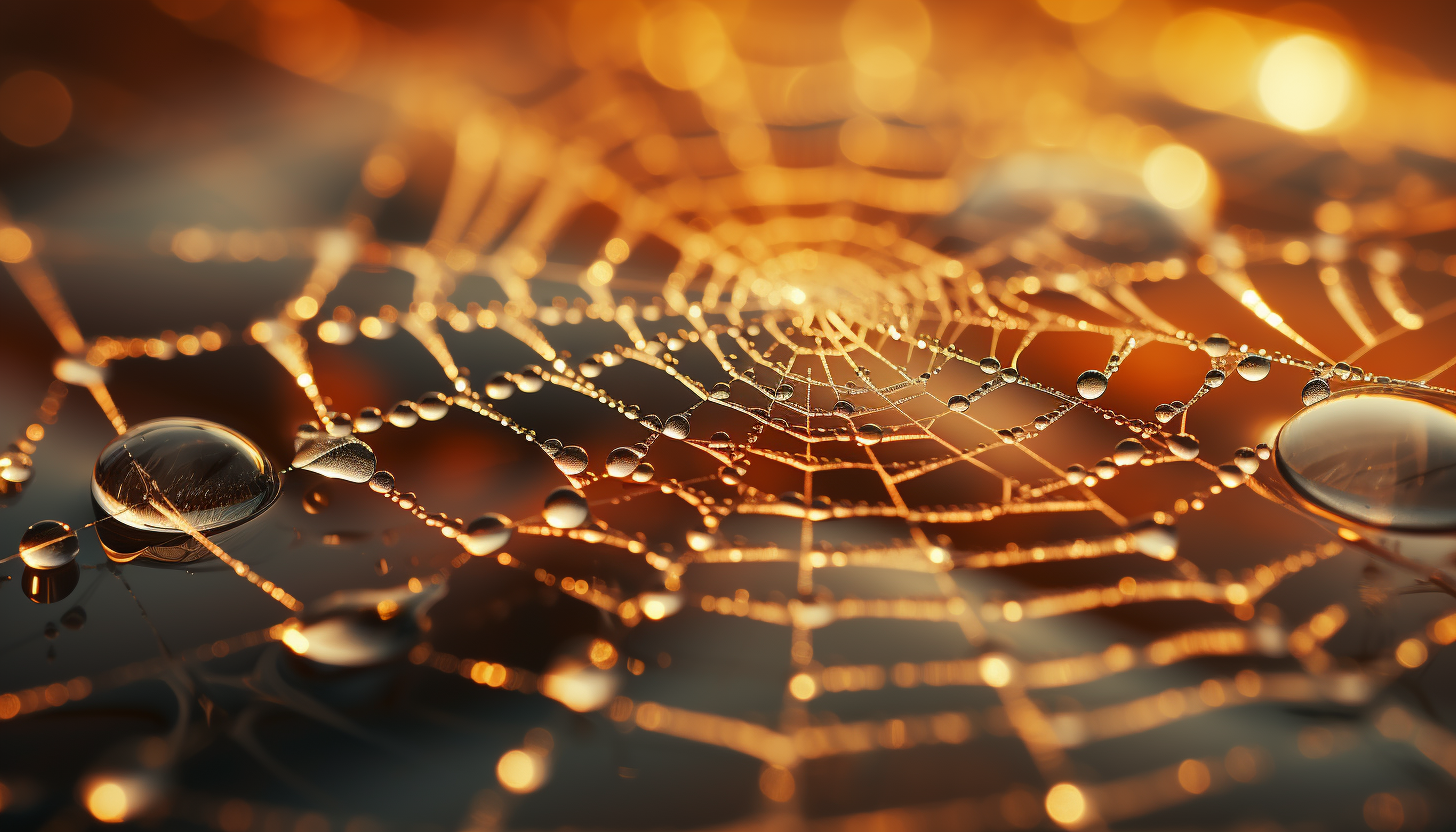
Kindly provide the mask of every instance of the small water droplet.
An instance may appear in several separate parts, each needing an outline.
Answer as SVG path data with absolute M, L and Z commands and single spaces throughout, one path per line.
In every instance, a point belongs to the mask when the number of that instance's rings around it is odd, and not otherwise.
M 1001 368 L 1000 361 L 993 357 L 985 357 L 979 361 L 979 366 L 983 373 L 990 375 L 998 373 Z
M 833 408 L 833 412 L 837 414 L 847 416 L 853 414 L 855 409 L 854 405 L 847 401 L 841 400 L 836 402 Z
M 1261 460 L 1269 460 L 1272 454 L 1270 446 L 1265 443 L 1260 443 L 1254 447 L 1257 455 Z
M 1159 422 L 1165 424 L 1171 421 L 1177 415 L 1178 409 L 1168 404 L 1160 404 L 1155 408 L 1154 413 L 1155 419 Z
M 1019 371 L 1015 368 L 1008 367 L 1001 370 L 1000 373 L 1000 377 L 1004 383 L 1015 383 L 1020 377 Z
M 634 482 L 643 483 L 650 481 L 654 475 L 655 471 L 653 466 L 650 463 L 642 462 L 633 471 L 631 477 Z
M 32 474 L 33 464 L 31 457 L 25 453 L 17 450 L 12 450 L 0 454 L 0 478 L 12 483 L 23 483 L 29 480 Z
M 709 395 L 711 399 L 719 401 L 726 400 L 730 397 L 731 392 L 731 388 L 729 384 L 725 382 L 718 382 L 712 388 Z
M 401 401 L 394 406 L 387 415 L 387 420 L 391 425 L 401 428 L 410 428 L 419 421 L 419 415 L 413 402 Z
M 794 392 L 792 385 L 785 383 L 776 388 L 772 396 L 774 400 L 782 402 L 790 400 L 793 396 Z
M 1302 496 L 1324 509 L 1363 524 L 1399 530 L 1428 531 L 1456 528 L 1456 414 L 1449 408 L 1456 403 L 1446 396 L 1412 397 L 1359 389 L 1343 392 L 1296 413 L 1277 435 L 1275 460 L 1282 475 Z
M 558 439 L 552 438 L 540 443 L 541 450 L 549 456 L 554 458 L 559 453 L 564 444 Z
M 1240 470 L 1249 475 L 1256 473 L 1260 465 L 1260 461 L 1256 451 L 1253 448 L 1243 447 L 1236 450 L 1234 454 L 1234 463 Z
M 561 487 L 552 491 L 547 497 L 543 511 L 543 515 L 547 523 L 554 528 L 563 529 L 578 528 L 589 518 L 589 509 L 585 496 L 578 490 L 567 487 Z
M 1197 439 L 1188 434 L 1180 433 L 1167 438 L 1167 443 L 1170 450 L 1178 459 L 1191 460 L 1198 456 L 1200 447 Z
M 1243 378 L 1250 381 L 1260 381 L 1269 374 L 1271 367 L 1271 362 L 1268 357 L 1260 355 L 1249 355 L 1238 362 L 1236 369 L 1239 375 Z
M 485 388 L 486 395 L 493 400 L 503 400 L 508 398 L 516 392 L 516 384 L 510 377 L 504 374 L 497 374 L 487 381 Z
M 655 432 L 660 432 L 663 428 L 662 420 L 656 414 L 650 414 L 641 418 L 640 422 L 643 426 Z
M 1215 358 L 1225 356 L 1231 349 L 1231 342 L 1227 337 L 1216 333 L 1209 336 L 1203 343 L 1203 348 L 1208 355 Z
M 565 474 L 574 476 L 585 471 L 589 463 L 588 453 L 579 446 L 564 446 L 555 456 L 553 460 L 557 468 Z
M 1136 463 L 1146 455 L 1146 447 L 1138 440 L 1134 438 L 1129 438 L 1121 441 L 1116 445 L 1112 458 L 1117 466 L 1128 466 Z
M 544 388 L 545 382 L 544 378 L 535 369 L 529 368 L 525 368 L 518 375 L 520 376 L 516 383 L 519 390 L 526 393 L 534 393 L 539 391 Z
M 616 478 L 627 477 L 634 471 L 639 461 L 639 457 L 633 448 L 619 447 L 609 453 L 606 463 L 606 475 Z
M 1237 487 L 1245 482 L 1248 475 L 1240 468 L 1235 464 L 1222 464 L 1216 470 L 1216 475 L 1222 485 L 1227 488 L 1233 488 Z
M 947 405 L 950 410 L 956 412 L 963 412 L 967 411 L 970 405 L 970 400 L 966 396 L 960 395 L 955 395 L 948 400 Z
M 1067 482 L 1072 485 L 1076 485 L 1081 484 L 1087 475 L 1086 468 L 1079 464 L 1074 464 L 1069 466 L 1065 469 Z
M 498 513 L 486 513 L 472 521 L 457 538 L 468 552 L 473 555 L 480 556 L 491 554 L 504 546 L 511 536 L 510 520 Z
M 376 458 L 372 448 L 353 436 L 337 437 L 320 434 L 311 436 L 300 434 L 295 440 L 296 453 L 291 466 L 328 477 L 356 483 L 366 482 L 375 474 Z
M 875 424 L 870 423 L 859 426 L 856 430 L 856 440 L 860 445 L 871 446 L 877 444 L 883 439 L 883 429 Z
M 1301 399 L 1304 405 L 1308 406 L 1313 405 L 1326 399 L 1331 395 L 1331 389 L 1326 379 L 1315 377 L 1305 384 L 1301 392 Z
M 181 531 L 150 504 L 152 482 L 190 525 L 203 531 L 231 526 L 255 517 L 274 502 L 282 483 L 272 464 L 250 440 L 224 426 L 197 419 L 173 418 L 143 422 L 112 441 L 100 454 L 93 473 L 92 496 L 100 510 L 126 526 L 150 532 L 176 532 Z M 357 440 L 323 436 L 319 441 L 342 442 Z
M 1110 458 L 1103 458 L 1093 465 L 1093 469 L 1098 477 L 1105 480 L 1114 477 L 1118 472 L 1118 467 L 1115 461 Z
M 383 494 L 388 493 L 394 489 L 395 485 L 395 478 L 389 471 L 376 471 L 373 476 L 369 479 L 369 486 L 372 491 Z
M 1105 393 L 1108 387 L 1109 379 L 1103 372 L 1095 370 L 1087 370 L 1080 375 L 1076 381 L 1076 388 L 1079 395 L 1085 399 L 1096 399 Z
M 690 423 L 686 414 L 677 414 L 668 418 L 662 432 L 668 437 L 676 439 L 685 439 L 689 435 L 690 429 Z
M 1227 377 L 1224 370 L 1214 369 L 1205 374 L 1204 384 L 1210 388 L 1216 388 L 1222 385 Z
M 45 519 L 32 525 L 22 535 L 19 548 L 19 556 L 27 566 L 37 569 L 53 569 L 71 563 L 79 553 L 80 547 L 76 533 L 67 523 Z
M 329 435 L 338 437 L 347 436 L 353 433 L 353 425 L 351 417 L 346 413 L 340 413 L 332 412 L 328 414 L 329 418 L 329 424 L 326 431 Z
M 370 433 L 378 430 L 384 425 L 384 418 L 380 410 L 374 407 L 365 407 L 355 418 L 353 424 L 354 431 L 358 433 Z
M 416 409 L 420 418 L 429 421 L 437 421 L 444 418 L 449 410 L 449 403 L 443 394 L 436 392 L 424 394 L 416 403 Z

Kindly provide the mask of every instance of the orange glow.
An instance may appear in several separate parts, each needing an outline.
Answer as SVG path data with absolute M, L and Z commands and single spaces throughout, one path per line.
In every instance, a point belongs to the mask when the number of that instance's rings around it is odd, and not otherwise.
M 37 147 L 54 141 L 64 133 L 71 119 L 73 105 L 70 93 L 62 82 L 50 74 L 36 70 L 26 70 L 11 76 L 0 85 L 0 133 L 14 143 L 27 147 Z

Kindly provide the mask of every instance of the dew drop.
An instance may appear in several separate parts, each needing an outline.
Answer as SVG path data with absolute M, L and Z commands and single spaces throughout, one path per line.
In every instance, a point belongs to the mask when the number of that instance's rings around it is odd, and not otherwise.
M 545 382 L 544 378 L 534 369 L 530 368 L 525 368 L 519 374 L 519 378 L 516 382 L 516 386 L 521 392 L 528 393 L 534 393 L 539 391 L 544 388 Z
M 688 417 L 684 414 L 677 414 L 668 418 L 662 432 L 667 436 L 674 439 L 685 439 L 689 435 L 690 429 L 690 423 Z
M 353 421 L 353 428 L 356 433 L 370 433 L 378 430 L 384 425 L 384 419 L 380 409 L 372 407 L 367 407 L 362 409 Z
M 985 357 L 979 361 L 979 366 L 983 373 L 990 375 L 998 373 L 1001 368 L 1000 362 L 995 357 Z
M 1069 484 L 1074 485 L 1082 484 L 1087 475 L 1087 471 L 1081 464 L 1074 464 L 1066 467 L 1066 479 Z
M 773 393 L 772 398 L 776 401 L 784 402 L 789 400 L 793 397 L 794 389 L 790 384 L 785 383 L 776 388 Z
M 649 463 L 643 462 L 638 464 L 632 473 L 631 478 L 634 482 L 643 483 L 650 481 L 653 477 L 655 472 L 654 467 Z
M 847 416 L 853 414 L 855 409 L 853 404 L 847 401 L 839 400 L 833 407 L 833 412 L 837 414 Z
M 403 587 L 386 590 L 356 590 L 337 593 L 310 605 L 309 613 L 300 627 L 286 631 L 281 641 L 292 652 L 312 662 L 335 667 L 370 667 L 403 658 L 420 641 L 423 631 L 421 619 L 428 608 L 445 593 L 445 584 L 431 585 L 419 593 Z
M 650 414 L 640 419 L 640 424 L 655 432 L 660 432 L 663 428 L 662 420 L 656 414 Z
M 1103 458 L 1093 465 L 1093 469 L 1098 477 L 1105 480 L 1110 479 L 1118 473 L 1118 467 L 1115 461 L 1110 458 Z
M 445 396 L 437 391 L 424 394 L 416 403 L 416 409 L 420 418 L 429 421 L 437 421 L 444 418 L 449 410 L 449 405 Z
M 1216 333 L 1209 336 L 1203 343 L 1203 348 L 1208 355 L 1215 358 L 1225 356 L 1231 349 L 1231 342 L 1227 337 Z
M 639 461 L 639 457 L 633 448 L 619 447 L 609 453 L 606 463 L 606 475 L 616 478 L 628 477 L 634 471 Z
M 559 439 L 551 438 L 540 443 L 541 450 L 549 456 L 553 458 L 561 451 L 563 444 Z
M 1154 410 L 1155 419 L 1159 422 L 1165 424 L 1171 421 L 1177 415 L 1178 409 L 1168 404 L 1160 404 Z
M 1272 454 L 1270 446 L 1265 443 L 1260 443 L 1254 447 L 1257 455 L 1261 460 L 1269 460 Z
M 1331 389 L 1326 379 L 1315 377 L 1305 384 L 1301 392 L 1301 400 L 1305 406 L 1311 406 L 1328 398 L 1331 394 Z
M 1076 388 L 1079 395 L 1085 399 L 1096 399 L 1105 393 L 1108 387 L 1109 379 L 1103 372 L 1095 370 L 1087 370 L 1076 379 Z
M 487 381 L 485 388 L 486 395 L 493 400 L 503 400 L 508 398 L 516 392 L 516 384 L 511 378 L 504 374 L 497 374 Z
M 189 418 L 169 418 L 140 423 L 112 441 L 100 454 L 93 473 L 92 496 L 100 510 L 126 526 L 146 531 L 175 533 L 181 531 L 150 504 L 152 482 L 190 525 L 199 530 L 219 529 L 251 519 L 268 507 L 279 494 L 281 481 L 272 464 L 250 440 L 220 424 Z M 342 442 L 358 440 L 322 436 L 320 441 Z
M 352 418 L 346 413 L 331 413 L 328 414 L 329 418 L 329 423 L 326 431 L 329 435 L 338 437 L 351 435 L 354 432 Z
M 510 520 L 498 513 L 486 513 L 473 520 L 457 538 L 465 549 L 472 555 L 481 556 L 491 554 L 504 546 L 511 536 Z
M 23 483 L 29 480 L 32 474 L 33 464 L 31 457 L 25 453 L 17 450 L 12 450 L 0 454 L 0 478 L 12 483 Z
M 381 470 L 375 472 L 368 482 L 370 489 L 378 493 L 385 494 L 391 492 L 395 486 L 395 478 L 390 472 Z
M 1000 371 L 1000 377 L 1004 383 L 1015 383 L 1020 377 L 1019 371 L 1014 368 L 1005 368 Z
M 1147 452 L 1145 446 L 1138 440 L 1134 438 L 1129 438 L 1121 441 L 1116 445 L 1112 457 L 1116 465 L 1121 466 L 1133 465 L 1143 458 Z
M 1216 475 L 1222 485 L 1227 488 L 1235 488 L 1244 483 L 1247 479 L 1248 475 L 1240 468 L 1235 464 L 1222 464 L 1216 470 Z
M 563 529 L 577 528 L 587 521 L 589 514 L 588 505 L 585 496 L 578 490 L 568 487 L 561 487 L 552 491 L 547 497 L 543 511 L 543 515 L 547 523 L 554 528 Z
M 565 446 L 558 451 L 553 459 L 556 466 L 563 473 L 574 476 L 585 471 L 589 463 L 588 453 L 579 446 Z
M 1210 388 L 1216 388 L 1222 385 L 1227 377 L 1224 370 L 1214 369 L 1205 374 L 1204 384 Z
M 1170 451 L 1178 458 L 1184 460 L 1192 460 L 1198 456 L 1200 447 L 1198 440 L 1189 434 L 1182 433 L 1167 437 L 1167 443 Z
M 1275 444 L 1275 459 L 1280 473 L 1304 498 L 1333 513 L 1367 525 L 1399 530 L 1426 531 L 1456 528 L 1456 415 L 1451 408 L 1456 405 L 1448 396 L 1418 398 L 1371 392 L 1345 391 L 1297 413 L 1282 427 Z
M 419 421 L 419 415 L 413 402 L 401 401 L 394 406 L 387 415 L 387 420 L 391 425 L 401 428 L 410 428 Z
M 328 477 L 358 483 L 368 482 L 376 471 L 376 457 L 371 447 L 353 436 L 337 437 L 322 434 L 306 435 L 301 433 L 295 440 L 296 453 L 291 466 Z
M 871 446 L 877 444 L 883 439 L 883 432 L 882 428 L 875 424 L 870 423 L 859 426 L 856 430 L 856 440 L 860 445 Z
M 958 412 L 963 412 L 967 411 L 970 405 L 970 400 L 966 396 L 960 395 L 955 395 L 948 400 L 947 405 L 951 411 Z
M 1243 447 L 1236 450 L 1234 454 L 1234 464 L 1247 475 L 1252 475 L 1257 472 L 1260 462 L 1257 452 L 1253 448 Z
M 1268 357 L 1260 355 L 1248 355 L 1237 363 L 1236 370 L 1240 376 L 1249 381 L 1260 381 L 1269 374 L 1271 367 L 1271 362 Z
M 720 401 L 727 400 L 730 396 L 731 392 L 731 388 L 729 384 L 725 382 L 717 382 L 711 390 L 709 396 L 712 400 Z
M 20 542 L 19 555 L 26 566 L 39 570 L 52 569 L 71 563 L 79 553 L 80 547 L 76 533 L 68 524 L 59 521 L 45 520 L 31 525 L 23 534 Z

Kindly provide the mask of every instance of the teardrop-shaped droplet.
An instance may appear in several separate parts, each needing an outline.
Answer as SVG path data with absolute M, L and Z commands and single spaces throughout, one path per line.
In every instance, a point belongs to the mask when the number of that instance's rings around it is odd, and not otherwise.
M 1171 452 L 1180 459 L 1191 460 L 1198 456 L 1200 447 L 1197 439 L 1190 435 L 1180 433 L 1167 438 L 1167 444 Z
M 1301 399 L 1304 405 L 1308 406 L 1313 405 L 1326 399 L 1331 395 L 1331 389 L 1326 379 L 1315 377 L 1305 384 L 1301 392 Z
M 384 418 L 379 408 L 367 407 L 362 409 L 353 421 L 353 430 L 358 433 L 368 433 L 377 431 L 384 425 Z
M 473 555 L 481 556 L 490 554 L 504 546 L 511 536 L 510 520 L 498 513 L 486 513 L 472 521 L 457 538 L 465 549 Z
M 619 447 L 609 453 L 606 463 L 606 473 L 611 477 L 620 478 L 629 476 L 635 469 L 639 461 L 639 457 L 631 448 Z
M 488 397 L 494 400 L 503 400 L 508 398 L 516 392 L 515 382 L 508 376 L 504 374 L 499 374 L 486 381 L 485 391 Z
M 1113 462 L 1119 466 L 1126 466 L 1135 464 L 1146 455 L 1146 447 L 1138 440 L 1134 438 L 1128 438 L 1119 442 L 1116 446 L 1113 453 Z
M 956 412 L 964 412 L 968 410 L 970 405 L 970 401 L 966 396 L 960 395 L 955 395 L 948 400 L 947 405 L 950 410 Z
M 332 478 L 357 483 L 367 482 L 374 475 L 376 468 L 376 457 L 371 447 L 353 436 L 337 437 L 323 434 L 305 437 L 301 435 L 295 442 L 297 451 L 292 463 L 294 467 Z
M 871 423 L 859 426 L 856 430 L 856 440 L 859 444 L 867 446 L 878 444 L 883 438 L 883 429 L 877 425 Z
M 556 467 L 565 474 L 574 476 L 585 471 L 589 463 L 587 452 L 579 446 L 567 446 L 560 449 L 553 458 Z
M 979 366 L 983 373 L 989 374 L 994 374 L 999 372 L 1001 368 L 1000 361 L 993 357 L 985 357 L 979 361 Z
M 1178 413 L 1178 409 L 1168 404 L 1160 404 L 1155 408 L 1154 413 L 1155 419 L 1159 422 L 1165 424 L 1172 420 Z
M 1216 475 L 1222 485 L 1227 488 L 1234 488 L 1242 484 L 1247 480 L 1248 474 L 1236 465 L 1237 464 L 1221 464 L 1216 470 Z
M 406 428 L 413 426 L 419 421 L 419 415 L 413 402 L 401 401 L 390 410 L 386 417 L 387 421 L 395 427 Z
M 567 487 L 561 487 L 552 491 L 547 497 L 543 510 L 543 517 L 550 526 L 560 529 L 578 528 L 589 518 L 589 509 L 585 496 L 578 490 Z
M 436 392 L 424 394 L 415 404 L 419 417 L 428 421 L 437 421 L 443 418 L 449 412 L 449 403 L 443 394 Z
M 1255 450 L 1247 447 L 1243 447 L 1236 450 L 1234 454 L 1234 464 L 1242 471 L 1246 474 L 1251 475 L 1257 472 L 1260 464 L 1260 460 Z
M 1216 388 L 1222 385 L 1226 379 L 1226 373 L 1222 370 L 1214 369 L 1205 374 L 1204 384 L 1210 388 Z
M 677 414 L 668 418 L 662 432 L 668 437 L 676 439 L 684 439 L 689 435 L 690 429 L 690 423 L 686 414 Z
M 1366 525 L 1398 530 L 1431 531 L 1456 528 L 1456 420 L 1455 403 L 1446 396 L 1422 398 L 1359 390 L 1343 392 L 1298 412 L 1281 430 L 1275 443 L 1275 457 L 1280 473 L 1301 495 L 1323 509 Z
M 182 531 L 152 505 L 158 490 L 189 525 L 198 530 L 220 529 L 255 517 L 271 504 L 280 492 L 281 480 L 271 463 L 250 440 L 224 426 L 198 419 L 174 418 L 143 422 L 110 442 L 99 456 L 93 474 L 92 495 L 100 510 L 126 526 L 146 531 L 173 533 Z M 323 437 L 330 442 L 356 441 L 332 437 Z
M 68 524 L 59 521 L 45 520 L 31 525 L 22 535 L 18 555 L 27 566 L 37 569 L 53 569 L 71 563 L 79 553 L 80 547 L 76 533 Z
M 369 488 L 377 493 L 386 494 L 393 490 L 395 486 L 395 479 L 391 472 L 377 470 L 373 476 L 369 479 Z
M 1231 350 L 1231 342 L 1227 337 L 1220 334 L 1212 334 L 1203 343 L 1203 348 L 1208 355 L 1215 358 L 1224 356 Z
M 1085 399 L 1096 399 L 1105 393 L 1108 387 L 1109 379 L 1103 372 L 1095 370 L 1087 370 L 1080 375 L 1076 381 L 1076 388 L 1079 395 Z
M 1239 375 L 1243 378 L 1250 381 L 1260 381 L 1269 374 L 1271 367 L 1271 361 L 1267 356 L 1257 355 L 1248 355 L 1237 363 L 1236 369 Z

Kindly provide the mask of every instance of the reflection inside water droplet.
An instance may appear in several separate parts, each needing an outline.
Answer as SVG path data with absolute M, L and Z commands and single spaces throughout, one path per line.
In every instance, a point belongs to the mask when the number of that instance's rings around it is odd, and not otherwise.
M 1281 475 L 1303 496 L 1322 509 L 1363 524 L 1399 530 L 1426 531 L 1456 528 L 1456 413 L 1434 402 L 1456 404 L 1447 398 L 1394 395 L 1385 388 L 1366 388 L 1343 392 L 1298 412 L 1281 430 L 1276 441 L 1276 459 Z
M 190 525 L 201 531 L 222 529 L 256 517 L 274 501 L 282 483 L 272 464 L 250 440 L 224 426 L 199 419 L 171 418 L 141 423 L 111 442 L 102 452 L 93 471 L 92 495 L 99 509 L 123 525 L 146 532 L 174 533 L 181 530 L 152 506 L 156 488 Z

